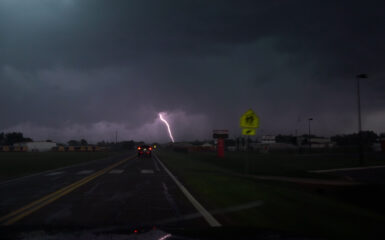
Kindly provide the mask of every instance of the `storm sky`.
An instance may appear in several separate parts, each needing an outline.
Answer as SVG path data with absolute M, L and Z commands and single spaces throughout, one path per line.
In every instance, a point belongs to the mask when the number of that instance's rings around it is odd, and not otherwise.
M 169 141 L 166 128 L 158 118 L 158 112 L 164 112 L 171 125 L 176 141 L 202 139 L 211 139 L 212 129 L 229 129 L 232 137 L 240 134 L 239 117 L 251 107 L 260 117 L 259 135 L 307 133 L 307 119 L 312 116 L 312 133 L 326 136 L 357 131 L 356 74 L 367 73 L 370 78 L 361 80 L 363 129 L 385 132 L 385 1 L 379 1 L 218 1 L 162 1 L 39 0 L 0 0 L 0 131 L 20 131 L 36 140 L 50 139 L 63 142 L 73 139 L 85 138 L 91 142 L 102 140 L 113 141 L 117 130 L 119 140 Z

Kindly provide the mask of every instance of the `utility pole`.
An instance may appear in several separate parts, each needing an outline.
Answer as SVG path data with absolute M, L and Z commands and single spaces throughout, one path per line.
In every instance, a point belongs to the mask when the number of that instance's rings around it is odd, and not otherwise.
M 118 131 L 116 129 L 115 140 L 115 144 L 117 144 L 118 135 Z
M 309 153 L 311 150 L 311 122 L 313 119 L 314 118 L 309 118 L 308 121 L 309 125 L 308 123 L 308 139 L 309 149 Z
M 362 130 L 361 115 L 361 111 L 360 92 L 360 79 L 364 78 L 368 78 L 367 74 L 360 74 L 356 76 L 357 82 L 357 100 L 358 118 L 358 131 L 359 143 L 358 141 L 359 147 L 359 164 L 362 165 L 363 165 L 364 158 L 362 142 Z

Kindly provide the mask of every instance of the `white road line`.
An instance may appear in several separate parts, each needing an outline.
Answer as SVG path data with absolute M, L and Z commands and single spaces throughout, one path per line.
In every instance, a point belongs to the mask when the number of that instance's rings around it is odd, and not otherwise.
M 259 199 L 258 201 L 256 201 L 240 205 L 219 209 L 213 210 L 212 213 L 219 214 L 234 212 L 245 210 L 262 206 L 265 203 Z M 202 216 L 198 213 L 194 213 L 192 214 L 182 215 L 182 216 L 161 220 L 155 223 L 162 225 L 180 221 L 184 221 L 199 218 Z
M 173 211 L 175 216 L 179 216 L 181 215 L 179 209 L 176 204 L 174 199 L 173 198 L 170 194 L 168 190 L 168 189 L 167 185 L 163 182 L 162 181 L 163 191 L 164 195 L 166 199 Z M 199 216 L 200 218 L 200 215 L 201 214 L 197 213 Z
M 162 185 L 164 189 L 164 191 L 168 192 L 168 188 L 166 184 L 163 182 L 162 181 Z
M 319 173 L 335 172 L 337 171 L 346 171 L 363 170 L 370 169 L 385 168 L 385 165 L 381 166 L 373 166 L 363 167 L 347 168 L 332 169 L 322 170 L 314 170 L 308 172 Z
M 46 176 L 52 176 L 59 175 L 64 173 L 64 171 L 61 171 L 57 172 L 52 172 L 45 175 Z
M 78 175 L 82 175 L 89 174 L 94 172 L 94 170 L 84 170 L 77 172 Z
M 211 227 L 220 227 L 221 225 L 211 214 L 211 213 L 206 210 L 192 195 L 179 181 L 166 167 L 155 154 L 154 155 L 159 163 L 168 174 L 173 180 L 186 197 L 198 211 L 201 214 Z
M 152 174 L 155 172 L 153 170 L 149 169 L 142 169 L 141 172 L 143 174 Z
M 108 173 L 111 174 L 120 174 L 124 172 L 124 169 L 115 169 L 113 170 L 112 170 Z

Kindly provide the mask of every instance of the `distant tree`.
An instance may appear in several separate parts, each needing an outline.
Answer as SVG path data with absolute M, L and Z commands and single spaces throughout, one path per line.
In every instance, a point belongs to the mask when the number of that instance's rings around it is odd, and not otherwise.
M 80 142 L 76 140 L 71 140 L 67 142 L 69 146 L 80 146 Z
M 302 135 L 301 136 L 301 137 L 306 138 L 308 138 L 309 136 L 308 134 L 304 134 Z M 311 134 L 310 135 L 310 138 L 317 138 L 318 136 Z
M 295 136 L 289 135 L 277 135 L 275 139 L 277 143 L 282 143 L 295 144 L 293 145 L 297 144 L 297 138 Z
M 46 142 L 52 142 L 52 140 L 48 140 L 50 139 L 46 140 Z
M 359 134 L 357 133 L 352 133 L 354 134 L 339 135 L 333 136 L 332 135 L 331 140 L 337 143 L 337 145 L 342 146 L 357 146 L 359 143 Z M 377 141 L 378 137 L 377 134 L 372 131 L 365 131 L 361 132 L 362 136 L 361 140 L 363 145 L 366 146 L 370 146 Z
M 15 143 L 23 142 L 24 140 L 23 134 L 18 132 L 13 132 L 11 133 L 7 133 L 5 136 L 5 144 L 10 145 L 14 144 Z
M 372 131 L 363 131 L 362 134 L 362 140 L 365 145 L 370 146 L 377 141 L 378 137 L 378 135 Z
M 12 132 L 10 133 L 0 133 L 0 144 L 8 145 L 12 145 L 15 143 L 26 142 L 30 142 L 34 141 L 30 138 L 25 138 L 22 133 L 18 132 Z
M 203 144 L 205 142 L 202 141 L 196 140 L 190 143 L 193 145 L 198 146 Z
M 80 141 L 80 145 L 84 146 L 88 145 L 87 141 L 85 139 L 81 139 Z
M 105 141 L 104 140 L 99 142 L 96 144 L 99 146 L 106 146 L 107 145 Z
M 132 141 L 125 141 L 121 142 L 123 150 L 124 149 L 134 149 L 135 145 L 134 141 L 130 140 Z

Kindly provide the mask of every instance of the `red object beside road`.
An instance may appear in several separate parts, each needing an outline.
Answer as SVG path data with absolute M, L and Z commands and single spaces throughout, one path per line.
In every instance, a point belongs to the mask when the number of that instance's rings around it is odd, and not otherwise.
M 218 138 L 217 145 L 217 153 L 218 157 L 222 157 L 220 158 L 224 157 L 224 139 L 222 138 Z

